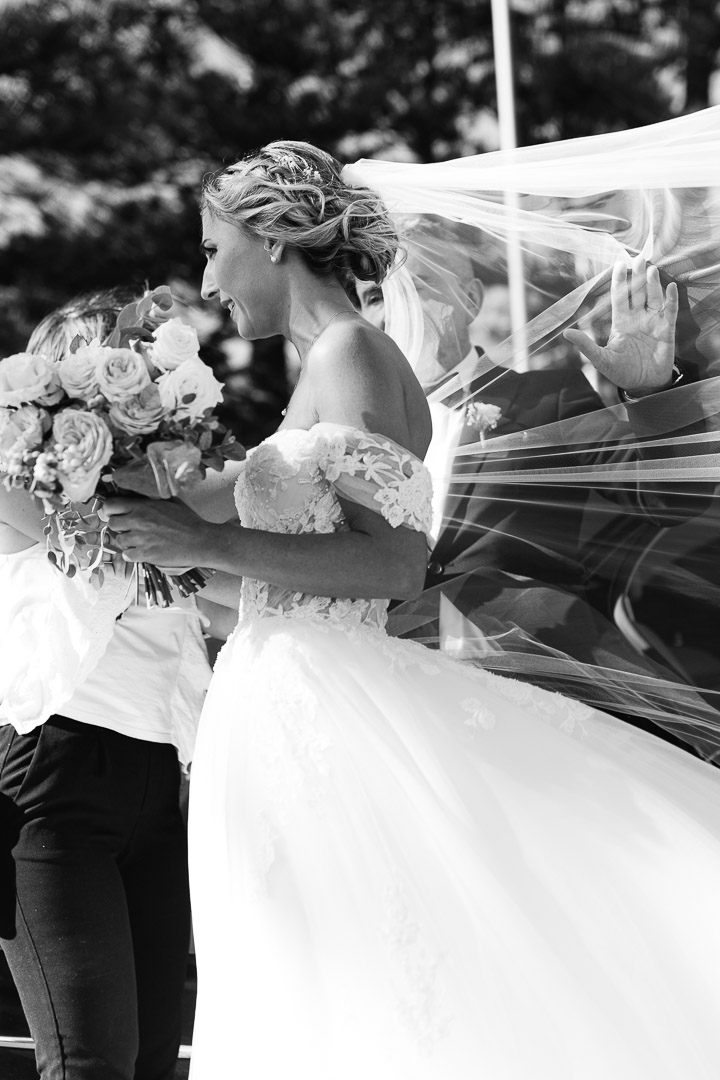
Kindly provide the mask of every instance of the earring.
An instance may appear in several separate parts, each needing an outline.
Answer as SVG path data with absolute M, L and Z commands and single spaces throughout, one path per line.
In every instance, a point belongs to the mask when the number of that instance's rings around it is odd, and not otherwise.
M 276 254 L 271 254 L 271 261 L 274 265 L 278 262 L 278 258 Z
M 266 239 L 264 243 L 264 250 L 268 251 L 268 252 L 272 250 L 272 244 L 270 240 Z

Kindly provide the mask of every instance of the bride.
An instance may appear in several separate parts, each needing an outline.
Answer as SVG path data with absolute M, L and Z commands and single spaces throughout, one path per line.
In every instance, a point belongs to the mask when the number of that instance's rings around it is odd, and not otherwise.
M 575 701 L 473 667 L 384 633 L 388 599 L 411 599 L 423 587 L 432 490 L 422 459 L 431 435 L 427 403 L 407 361 L 391 339 L 357 316 L 342 286 L 348 275 L 379 283 L 395 262 L 398 240 L 390 218 L 373 190 L 346 183 L 335 160 L 306 143 L 274 143 L 206 181 L 203 197 L 204 298 L 220 298 L 244 339 L 283 334 L 299 348 L 301 376 L 279 430 L 249 453 L 235 480 L 227 475 L 191 496 L 194 507 L 117 497 L 105 507 L 126 560 L 211 567 L 243 577 L 239 625 L 220 654 L 201 720 L 191 786 L 191 871 L 199 985 L 191 1077 L 320 1080 L 602 1080 L 700 1080 L 717 1076 L 720 997 L 720 790 L 716 770 L 653 737 Z

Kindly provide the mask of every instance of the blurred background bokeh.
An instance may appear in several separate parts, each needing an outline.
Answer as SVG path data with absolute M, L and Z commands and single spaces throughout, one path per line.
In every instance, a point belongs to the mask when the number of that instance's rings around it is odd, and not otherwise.
M 196 202 L 200 177 L 273 138 L 304 138 L 350 162 L 362 156 L 429 161 L 497 149 L 496 92 L 491 25 L 491 0 L 0 0 L 0 356 L 21 350 L 34 324 L 49 310 L 82 290 L 124 283 L 170 283 L 198 328 L 206 357 L 226 384 L 226 419 L 249 446 L 275 429 L 293 377 L 293 359 L 279 341 L 241 343 L 221 309 L 198 304 L 201 263 Z M 713 0 L 515 0 L 510 5 L 514 58 L 517 137 L 521 145 L 646 125 L 719 101 L 720 4 Z M 508 320 L 502 282 L 487 282 L 500 286 L 477 337 L 496 338 Z

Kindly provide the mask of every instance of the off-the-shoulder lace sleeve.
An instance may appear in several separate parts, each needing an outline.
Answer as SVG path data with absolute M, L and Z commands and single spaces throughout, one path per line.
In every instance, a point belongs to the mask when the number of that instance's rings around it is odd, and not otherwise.
M 431 504 L 432 487 L 429 471 L 416 456 L 387 437 L 344 426 L 319 422 L 312 428 L 317 467 L 340 496 L 381 513 L 393 527 L 404 526 L 426 533 L 430 530 L 432 517 Z

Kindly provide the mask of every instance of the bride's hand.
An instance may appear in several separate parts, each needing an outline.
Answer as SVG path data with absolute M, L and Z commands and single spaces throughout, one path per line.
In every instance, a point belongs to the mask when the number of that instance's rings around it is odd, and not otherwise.
M 117 496 L 107 500 L 99 513 L 108 520 L 113 538 L 113 544 L 122 554 L 123 559 L 130 562 L 146 562 L 167 567 L 183 568 L 188 566 L 207 565 L 207 535 L 216 527 L 201 518 L 182 503 Z

